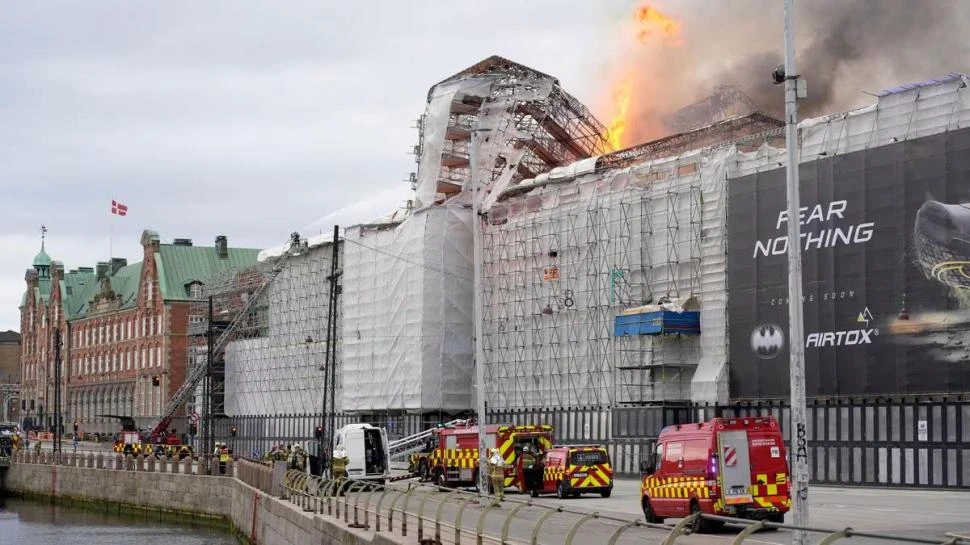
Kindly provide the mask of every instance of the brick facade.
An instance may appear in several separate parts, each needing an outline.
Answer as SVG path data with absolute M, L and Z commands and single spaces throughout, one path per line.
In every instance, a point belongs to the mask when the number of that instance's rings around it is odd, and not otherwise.
M 20 354 L 21 350 L 20 343 L 21 337 L 19 333 L 14 331 L 0 332 L 0 384 L 20 384 Z M 0 406 L 0 420 L 6 415 L 6 419 L 15 422 L 20 421 L 20 399 L 0 392 L 0 403 L 6 402 L 6 407 Z
M 65 388 L 62 398 L 65 430 L 70 431 L 75 420 L 83 432 L 113 434 L 119 430 L 119 420 L 106 415 L 132 416 L 141 428 L 155 423 L 172 394 L 182 385 L 186 375 L 187 343 L 190 303 L 188 292 L 165 295 L 161 286 L 165 281 L 160 270 L 163 248 L 156 234 L 147 230 L 142 237 L 143 261 L 130 266 L 122 258 L 98 264 L 97 272 L 81 285 L 72 277 L 76 289 L 87 290 L 65 296 L 63 268 L 54 267 L 47 302 L 43 296 L 42 282 L 45 271 L 35 269 L 27 272 L 28 291 L 21 310 L 24 339 L 22 346 L 23 393 L 37 425 L 49 429 L 54 425 L 50 415 L 54 403 L 54 323 L 63 331 L 63 384 Z M 62 298 L 85 310 L 68 309 L 73 315 L 66 320 Z M 194 250 L 217 252 L 215 248 L 191 248 L 191 241 L 178 239 L 177 245 Z

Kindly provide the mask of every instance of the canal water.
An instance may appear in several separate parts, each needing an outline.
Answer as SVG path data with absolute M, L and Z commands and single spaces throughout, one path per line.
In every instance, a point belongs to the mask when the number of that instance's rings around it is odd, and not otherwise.
M 146 516 L 121 515 L 71 507 L 56 506 L 46 503 L 0 497 L 0 545 L 238 545 L 237 541 L 226 529 L 196 524 L 179 524 L 154 520 L 150 514 Z

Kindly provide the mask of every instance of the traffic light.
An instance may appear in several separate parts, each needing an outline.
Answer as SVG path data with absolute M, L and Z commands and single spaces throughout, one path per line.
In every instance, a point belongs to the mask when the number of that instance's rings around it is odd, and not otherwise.
M 189 430 L 189 434 L 193 437 L 197 435 L 197 425 L 195 424 L 190 424 Z
M 234 426 L 231 426 L 229 431 L 231 437 L 236 437 L 237 433 L 237 427 L 233 425 Z
M 323 439 L 323 432 L 324 430 L 322 426 L 317 426 L 315 430 L 315 437 L 318 441 Z
M 156 387 L 158 387 L 160 384 L 160 379 L 158 375 L 153 375 L 152 378 L 152 385 Z

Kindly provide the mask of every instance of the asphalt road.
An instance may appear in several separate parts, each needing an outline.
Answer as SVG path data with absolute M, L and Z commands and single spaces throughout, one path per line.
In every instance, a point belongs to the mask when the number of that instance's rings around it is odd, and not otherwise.
M 970 535 L 970 491 L 937 491 L 921 490 L 813 487 L 810 492 L 810 512 L 811 526 L 835 530 L 850 527 L 856 530 L 904 536 L 945 540 L 948 532 Z M 574 543 L 605 543 L 624 521 L 643 520 L 639 502 L 639 483 L 634 480 L 617 480 L 611 498 L 590 495 L 575 499 L 560 500 L 554 497 L 543 497 L 532 501 L 538 506 L 563 507 L 570 512 L 552 514 L 544 523 L 539 542 L 548 545 L 563 544 L 572 525 L 581 518 L 580 512 L 596 512 L 602 517 L 583 523 Z M 536 522 L 548 509 L 531 506 L 520 509 L 510 528 L 510 536 L 514 542 L 528 542 Z M 486 534 L 499 535 L 506 515 L 528 497 L 512 492 L 505 495 L 510 500 L 486 513 L 485 524 Z M 686 545 L 701 544 L 729 544 L 742 527 L 730 525 L 714 533 L 681 536 L 676 541 Z M 445 499 L 446 493 L 429 488 L 416 491 L 408 502 L 408 512 L 417 515 L 424 494 L 428 494 L 423 510 L 425 516 L 433 516 L 439 504 Z M 625 544 L 660 543 L 670 530 L 638 527 L 628 530 L 617 543 Z M 792 534 L 785 530 L 756 533 L 744 542 L 756 544 L 786 545 L 792 543 Z M 464 511 L 461 526 L 472 530 L 483 512 L 476 501 L 471 501 Z M 458 510 L 458 495 L 452 495 L 445 503 L 442 520 L 454 523 Z M 889 542 L 880 540 L 856 537 L 842 542 L 857 545 Z M 381 511 L 386 513 L 386 507 L 395 495 L 388 493 Z M 810 541 L 817 544 L 824 534 L 812 534 Z M 667 519 L 665 526 L 672 529 L 677 519 Z M 444 538 L 451 538 L 452 530 L 446 530 Z M 410 522 L 412 532 L 416 523 L 412 518 Z M 403 506 L 403 500 L 398 500 L 397 507 Z M 426 534 L 431 530 L 426 522 Z

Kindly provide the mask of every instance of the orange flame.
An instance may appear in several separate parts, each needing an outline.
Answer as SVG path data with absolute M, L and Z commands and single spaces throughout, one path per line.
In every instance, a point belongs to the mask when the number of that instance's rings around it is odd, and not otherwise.
M 626 129 L 628 121 L 627 117 L 629 110 L 632 86 L 632 81 L 628 78 L 622 80 L 613 94 L 613 97 L 617 112 L 614 116 L 608 128 L 608 140 L 613 149 L 620 149 L 623 135 Z
M 641 44 L 646 44 L 653 38 L 662 38 L 665 44 L 676 46 L 682 45 L 679 39 L 681 31 L 681 24 L 653 7 L 649 2 L 645 2 L 635 10 L 634 29 L 636 37 Z M 608 126 L 608 139 L 613 149 L 619 149 L 626 143 L 624 137 L 630 124 L 629 116 L 631 115 L 630 106 L 636 68 L 632 66 L 626 66 L 621 79 L 615 83 L 611 95 L 614 114 Z
M 647 3 L 637 8 L 636 13 L 636 18 L 639 24 L 638 34 L 638 39 L 642 42 L 646 42 L 654 33 L 658 33 L 664 36 L 674 38 L 679 36 L 681 29 L 680 23 L 663 14 Z

